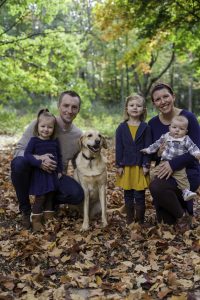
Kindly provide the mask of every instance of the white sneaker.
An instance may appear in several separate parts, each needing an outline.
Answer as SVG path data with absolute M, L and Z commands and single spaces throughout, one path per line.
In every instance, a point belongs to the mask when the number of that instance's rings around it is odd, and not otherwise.
M 182 191 L 182 193 L 184 201 L 188 201 L 195 197 L 196 196 L 198 195 L 196 193 L 191 191 L 187 189 L 186 189 Z

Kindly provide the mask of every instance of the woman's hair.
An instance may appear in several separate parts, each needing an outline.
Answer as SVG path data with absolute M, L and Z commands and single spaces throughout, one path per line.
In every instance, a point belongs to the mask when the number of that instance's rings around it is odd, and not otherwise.
M 36 136 L 38 136 L 38 126 L 40 119 L 44 117 L 45 118 L 52 118 L 50 119 L 54 120 L 54 129 L 52 134 L 50 138 L 53 139 L 57 138 L 56 137 L 55 132 L 56 134 L 56 127 L 57 125 L 55 116 L 49 112 L 49 111 L 46 107 L 45 109 L 41 109 L 38 113 L 37 115 L 37 119 L 36 123 L 34 127 L 33 135 Z
M 127 112 L 127 107 L 129 102 L 133 100 L 138 100 L 142 102 L 143 106 L 143 112 L 140 117 L 140 121 L 144 121 L 146 119 L 147 113 L 145 102 L 145 99 L 141 96 L 137 94 L 131 94 L 131 95 L 127 97 L 125 103 L 124 115 L 124 119 L 126 122 L 129 118 L 129 116 Z
M 165 84 L 167 83 L 158 82 L 154 84 L 151 89 L 150 94 L 152 101 L 153 102 L 154 102 L 153 95 L 155 92 L 156 91 L 164 89 L 167 89 L 169 93 L 173 96 L 174 94 L 173 89 L 169 86 L 171 85 Z

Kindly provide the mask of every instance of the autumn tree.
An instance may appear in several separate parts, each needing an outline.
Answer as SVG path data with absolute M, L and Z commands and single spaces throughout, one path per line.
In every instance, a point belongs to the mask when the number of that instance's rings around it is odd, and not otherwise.
M 102 39 L 108 42 L 115 40 L 127 39 L 127 46 L 123 57 L 120 62 L 121 70 L 127 70 L 127 65 L 131 83 L 135 86 L 137 91 L 141 92 L 145 97 L 148 95 L 151 85 L 162 77 L 168 76 L 168 79 L 173 85 L 176 74 L 175 66 L 178 64 L 187 64 L 187 68 L 193 73 L 193 78 L 198 78 L 199 74 L 199 61 L 198 63 L 199 51 L 199 11 L 200 5 L 198 1 L 172 1 L 168 0 L 160 2 L 154 0 L 146 1 L 128 1 L 117 0 L 113 1 L 107 0 L 97 5 L 95 9 L 96 21 L 96 25 L 101 31 L 101 35 Z M 190 68 L 191 60 L 191 54 L 193 58 L 193 67 L 196 66 L 196 70 Z

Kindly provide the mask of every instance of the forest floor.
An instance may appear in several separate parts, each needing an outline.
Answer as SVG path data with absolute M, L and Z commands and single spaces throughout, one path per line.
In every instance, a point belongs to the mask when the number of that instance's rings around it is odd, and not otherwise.
M 114 299 L 141 300 L 163 299 L 172 300 L 200 300 L 200 198 L 195 199 L 195 228 L 182 234 L 176 232 L 169 226 L 155 226 L 155 212 L 152 206 L 152 200 L 148 190 L 146 194 L 146 221 L 151 224 L 145 228 L 135 225 L 130 228 L 126 227 L 125 216 L 118 213 L 114 213 L 108 216 L 108 225 L 105 229 L 101 228 L 100 220 L 90 221 L 90 231 L 82 233 L 80 231 L 82 220 L 75 215 L 70 213 L 67 207 L 61 207 L 54 221 L 45 225 L 44 230 L 39 233 L 34 233 L 30 230 L 24 230 L 21 225 L 21 217 L 19 213 L 15 193 L 10 180 L 10 165 L 15 139 L 2 136 L 0 140 L 0 238 L 0 300 L 26 299 L 52 300 Z M 108 163 L 108 179 L 107 194 L 108 208 L 120 207 L 123 202 L 122 191 L 115 187 L 114 151 L 112 142 L 110 142 L 109 149 L 105 151 Z

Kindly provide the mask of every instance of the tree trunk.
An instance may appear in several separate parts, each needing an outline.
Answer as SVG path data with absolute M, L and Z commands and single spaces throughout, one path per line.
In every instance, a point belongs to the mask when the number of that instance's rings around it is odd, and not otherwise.
M 192 102 L 193 88 L 193 79 L 191 76 L 189 79 L 188 95 L 188 111 L 192 111 Z

